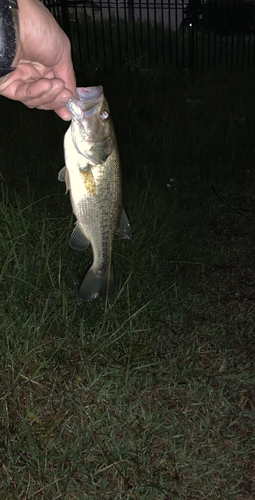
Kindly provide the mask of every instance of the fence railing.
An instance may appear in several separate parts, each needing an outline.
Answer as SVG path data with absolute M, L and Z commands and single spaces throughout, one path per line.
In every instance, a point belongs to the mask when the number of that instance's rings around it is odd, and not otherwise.
M 106 69 L 117 68 L 123 65 L 145 68 L 158 65 L 174 65 L 182 69 L 197 71 L 224 66 L 231 69 L 255 66 L 255 3 L 215 2 L 206 2 L 202 0 L 187 0 L 186 4 L 178 0 L 97 0 L 93 2 L 89 0 L 43 0 L 47 7 L 70 38 L 72 46 L 74 65 L 98 67 L 103 64 Z

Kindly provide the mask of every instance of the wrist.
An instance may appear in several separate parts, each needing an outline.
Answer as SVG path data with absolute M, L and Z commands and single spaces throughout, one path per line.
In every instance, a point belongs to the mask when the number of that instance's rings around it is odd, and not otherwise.
M 18 10 L 18 6 L 16 0 L 0 0 L 0 78 L 16 69 L 11 67 L 16 53 L 19 41 L 19 27 Z

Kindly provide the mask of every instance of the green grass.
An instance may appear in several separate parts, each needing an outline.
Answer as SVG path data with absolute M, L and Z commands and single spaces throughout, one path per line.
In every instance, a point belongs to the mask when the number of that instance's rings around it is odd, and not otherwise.
M 31 110 L 1 97 L 2 126 L 1 131 L 0 305 L 1 329 L 0 398 L 0 492 L 3 499 L 173 500 L 208 499 L 250 500 L 254 499 L 254 361 L 255 287 L 254 136 L 255 124 L 254 101 L 254 73 L 237 74 L 215 73 L 197 77 L 159 70 L 142 71 L 137 68 L 131 72 L 127 69 L 117 75 L 78 74 L 78 85 L 103 84 L 112 110 L 122 158 L 124 185 L 124 202 L 133 230 L 133 242 L 126 246 L 121 241 L 115 241 L 113 256 L 116 273 L 115 297 L 106 304 L 103 298 L 85 305 L 77 299 L 78 287 L 91 261 L 91 252 L 75 253 L 67 244 L 74 221 L 69 200 L 56 176 L 63 165 L 63 135 L 68 125 L 52 113 Z

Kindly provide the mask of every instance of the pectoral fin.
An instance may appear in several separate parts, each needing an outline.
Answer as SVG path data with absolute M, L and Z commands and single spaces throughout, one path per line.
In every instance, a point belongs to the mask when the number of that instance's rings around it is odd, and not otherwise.
M 74 249 L 79 251 L 83 251 L 84 250 L 89 246 L 90 242 L 86 237 L 82 230 L 81 229 L 78 222 L 76 222 L 76 224 L 70 237 L 69 242 L 70 246 Z
M 68 170 L 65 166 L 59 171 L 58 176 L 58 180 L 62 182 L 65 182 L 66 186 L 66 194 L 70 187 L 70 180 Z
M 132 232 L 131 227 L 129 222 L 125 211 L 123 207 L 120 223 L 119 228 L 116 233 L 116 237 L 120 239 L 131 240 L 132 238 Z

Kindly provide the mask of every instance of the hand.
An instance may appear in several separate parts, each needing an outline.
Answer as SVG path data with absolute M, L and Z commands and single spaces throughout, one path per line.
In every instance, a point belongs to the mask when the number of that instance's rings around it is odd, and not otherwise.
M 38 0 L 18 0 L 19 12 L 20 39 L 15 58 L 12 65 L 16 68 L 14 72 L 7 75 L 0 79 L 0 94 L 8 98 L 20 101 L 30 108 L 35 108 L 47 110 L 54 110 L 63 120 L 70 120 L 71 117 L 65 106 L 75 92 L 76 85 L 74 72 L 71 58 L 70 41 L 45 6 Z

